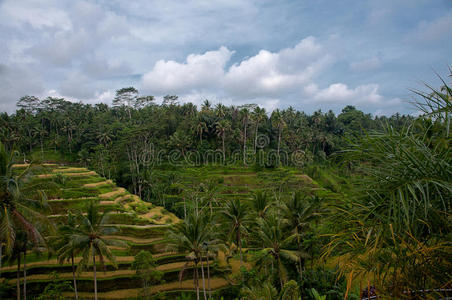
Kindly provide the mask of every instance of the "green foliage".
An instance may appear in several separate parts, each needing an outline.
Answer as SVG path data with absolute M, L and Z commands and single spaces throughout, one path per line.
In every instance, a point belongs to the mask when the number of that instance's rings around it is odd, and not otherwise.
M 59 173 L 57 173 L 54 179 L 55 182 L 60 185 L 65 186 L 67 181 L 68 181 L 68 179 L 66 175 Z
M 315 300 L 326 300 L 326 295 L 322 295 L 322 296 L 315 290 L 317 289 L 312 288 L 311 291 L 312 296 L 314 299 Z
M 138 254 L 136 254 L 133 262 L 131 268 L 136 271 L 137 276 L 149 282 L 157 282 L 161 280 L 163 273 L 156 270 L 157 265 L 155 260 L 150 252 L 141 250 Z
M 52 282 L 48 284 L 47 285 L 44 290 L 36 299 L 39 300 L 62 300 L 67 299 L 63 296 L 63 292 L 69 291 L 73 290 L 71 285 L 70 282 L 60 280 L 59 277 L 58 273 L 54 271 L 53 273 L 52 271 Z

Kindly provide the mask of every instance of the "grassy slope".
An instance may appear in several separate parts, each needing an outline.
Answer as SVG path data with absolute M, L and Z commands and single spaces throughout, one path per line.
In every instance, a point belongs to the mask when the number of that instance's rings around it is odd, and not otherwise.
M 110 237 L 125 242 L 126 247 L 111 247 L 117 258 L 119 269 L 115 270 L 107 263 L 107 273 L 99 273 L 99 289 L 102 290 L 102 285 L 109 286 L 108 279 L 128 278 L 136 282 L 131 286 L 136 287 L 138 281 L 129 267 L 133 260 L 133 255 L 142 249 L 151 251 L 157 259 L 159 265 L 158 269 L 164 271 L 178 271 L 185 263 L 183 255 L 167 252 L 162 237 L 167 227 L 179 220 L 176 216 L 160 207 L 144 202 L 136 196 L 129 193 L 124 188 L 119 188 L 110 180 L 103 178 L 96 173 L 84 168 L 50 164 L 41 166 L 33 170 L 33 175 L 28 178 L 29 184 L 39 184 L 45 188 L 51 210 L 49 216 L 55 223 L 64 222 L 67 211 L 71 209 L 80 209 L 89 199 L 97 199 L 104 209 L 115 210 L 111 213 L 109 221 L 112 227 L 118 228 L 118 233 Z M 60 266 L 55 258 L 49 258 L 48 253 L 35 254 L 31 252 L 27 256 L 27 262 L 28 282 L 30 294 L 35 290 L 41 291 L 52 278 L 50 271 L 57 271 L 62 279 L 71 279 L 70 265 L 66 263 Z M 15 284 L 15 274 L 16 266 L 13 264 L 9 266 L 4 264 L 2 271 L 2 278 L 9 278 L 9 284 Z M 91 280 L 92 276 L 90 272 L 82 272 L 79 280 Z M 90 294 L 92 286 L 87 284 L 88 289 L 84 289 L 81 283 L 80 291 Z M 28 166 L 26 165 L 15 165 L 17 171 Z M 172 279 L 177 276 L 171 275 Z M 13 285 L 10 292 L 14 290 Z M 81 259 L 76 257 L 76 261 Z

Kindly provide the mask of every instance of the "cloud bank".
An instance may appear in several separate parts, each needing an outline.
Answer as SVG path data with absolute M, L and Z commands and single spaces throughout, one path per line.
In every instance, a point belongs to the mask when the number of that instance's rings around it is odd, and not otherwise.
M 316 79 L 333 64 L 334 58 L 321 43 L 311 36 L 303 39 L 293 47 L 282 49 L 277 52 L 262 50 L 255 55 L 233 64 L 228 64 L 235 52 L 223 46 L 216 50 L 206 52 L 202 54 L 189 54 L 183 62 L 158 60 L 151 70 L 143 75 L 141 82 L 141 89 L 149 93 L 160 96 L 167 94 L 179 94 L 182 99 L 189 99 L 193 101 L 194 95 L 207 95 L 214 94 L 232 103 L 239 104 L 246 102 L 252 102 L 261 104 L 267 107 L 274 107 L 276 103 L 290 103 L 296 106 L 307 102 L 337 104 L 341 105 L 350 104 L 358 104 L 374 106 L 390 102 L 399 102 L 392 99 L 387 99 L 379 94 L 379 85 L 374 83 L 349 87 L 344 83 L 334 83 L 322 88 L 316 83 Z M 198 102 L 203 99 L 199 96 Z

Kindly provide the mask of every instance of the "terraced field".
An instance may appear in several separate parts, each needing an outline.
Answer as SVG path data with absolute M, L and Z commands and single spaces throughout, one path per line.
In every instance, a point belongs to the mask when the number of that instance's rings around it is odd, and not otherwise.
M 57 224 L 65 222 L 68 210 L 73 210 L 82 208 L 86 201 L 93 199 L 98 200 L 102 209 L 111 211 L 108 225 L 117 229 L 114 235 L 107 237 L 124 242 L 124 246 L 112 246 L 111 250 L 116 256 L 118 266 L 117 270 L 107 262 L 105 272 L 98 272 L 98 290 L 100 299 L 123 299 L 136 298 L 140 296 L 142 283 L 131 269 L 135 254 L 142 250 L 147 250 L 152 253 L 158 264 L 157 269 L 163 272 L 163 282 L 152 287 L 151 293 L 162 293 L 179 291 L 194 290 L 192 275 L 193 264 L 186 265 L 185 255 L 171 252 L 167 248 L 164 238 L 164 234 L 168 227 L 179 221 L 177 217 L 163 208 L 143 201 L 138 197 L 117 186 L 112 182 L 85 168 L 48 164 L 33 173 L 29 183 L 39 183 L 47 187 L 46 192 L 51 211 L 48 217 Z M 72 278 L 71 267 L 69 263 L 59 264 L 54 256 L 49 258 L 47 251 L 38 255 L 31 252 L 27 255 L 27 289 L 29 295 L 39 295 L 47 284 L 53 280 L 54 276 L 52 272 L 57 271 L 60 280 L 68 280 Z M 93 279 L 91 270 L 87 269 L 78 276 L 78 285 L 79 295 L 83 298 L 88 299 L 93 297 Z M 16 264 L 2 266 L 1 270 L 2 280 L 7 280 L 10 285 L 10 296 L 15 295 L 16 273 Z M 211 282 L 213 290 L 225 287 L 229 284 L 222 276 L 223 270 L 217 267 L 216 263 L 212 260 L 212 276 Z M 183 267 L 187 270 L 179 283 L 179 273 Z M 73 292 L 66 292 L 65 297 L 69 298 L 74 297 Z M 18 170 L 27 167 L 26 165 L 15 165 Z M 76 264 L 81 258 L 77 257 L 75 260 Z
M 234 198 L 246 201 L 252 198 L 252 194 L 258 190 L 265 191 L 270 198 L 282 198 L 287 197 L 295 191 L 303 191 L 306 195 L 315 196 L 325 199 L 336 199 L 342 195 L 323 187 L 301 171 L 300 169 L 294 168 L 267 169 L 256 171 L 251 167 L 247 168 L 230 166 L 216 166 L 184 167 L 182 166 L 177 168 L 177 172 L 165 167 L 159 170 L 157 178 L 168 185 L 176 187 L 166 190 L 160 205 L 164 205 L 170 210 L 183 218 L 183 206 L 181 205 L 185 200 L 190 199 L 190 195 L 199 191 L 200 185 L 208 186 L 209 182 L 213 182 L 215 187 L 213 194 L 214 201 L 221 203 L 223 201 Z M 202 192 L 198 194 L 202 197 L 207 197 Z

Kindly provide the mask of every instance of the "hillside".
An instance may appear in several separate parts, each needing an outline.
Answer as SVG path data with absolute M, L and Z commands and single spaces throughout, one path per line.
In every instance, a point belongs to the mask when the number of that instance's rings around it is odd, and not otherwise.
M 191 265 L 185 266 L 185 255 L 168 251 L 163 236 L 167 228 L 180 220 L 175 215 L 160 207 L 143 201 L 138 197 L 115 185 L 112 181 L 100 176 L 95 172 L 81 167 L 75 167 L 56 164 L 45 164 L 33 171 L 33 175 L 27 180 L 27 184 L 39 184 L 45 188 L 51 212 L 47 216 L 57 224 L 65 221 L 68 210 L 76 210 L 82 208 L 86 201 L 93 199 L 98 201 L 102 209 L 110 211 L 108 225 L 117 229 L 116 233 L 108 238 L 123 241 L 127 246 L 122 247 L 110 246 L 116 257 L 119 269 L 114 269 L 108 262 L 106 272 L 98 272 L 98 283 L 99 299 L 118 299 L 139 297 L 141 290 L 141 281 L 135 277 L 135 272 L 130 268 L 136 253 L 141 250 L 147 250 L 152 253 L 158 264 L 157 270 L 164 272 L 163 282 L 151 288 L 152 293 L 180 290 L 190 290 L 194 289 L 190 271 Z M 71 265 L 67 263 L 60 265 L 55 257 L 50 256 L 46 251 L 39 254 L 31 252 L 27 256 L 27 289 L 31 295 L 39 295 L 47 284 L 53 281 L 53 271 L 57 272 L 60 280 L 68 280 L 72 279 Z M 78 289 L 82 298 L 91 298 L 93 286 L 91 268 L 79 274 L 78 281 Z M 15 293 L 14 289 L 16 281 L 16 264 L 12 262 L 10 266 L 6 265 L 1 269 L 2 275 L 9 282 L 11 295 Z M 227 281 L 219 277 L 212 277 L 212 289 L 218 289 L 227 285 Z M 181 284 L 179 284 L 179 272 L 182 267 L 186 268 Z M 14 165 L 16 170 L 24 169 L 28 165 Z M 73 293 L 66 293 L 65 297 L 73 297 Z M 76 264 L 81 258 L 76 258 Z

